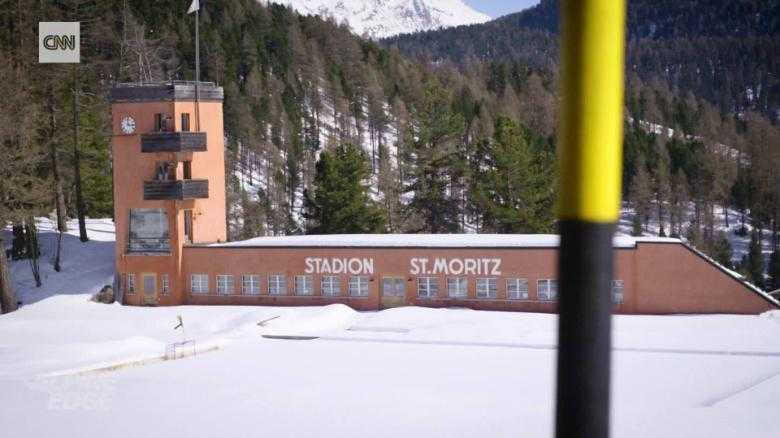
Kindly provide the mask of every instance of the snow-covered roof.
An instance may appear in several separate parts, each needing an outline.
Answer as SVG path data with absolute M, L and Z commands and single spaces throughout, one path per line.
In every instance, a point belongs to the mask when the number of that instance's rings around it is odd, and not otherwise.
M 558 235 L 550 234 L 353 234 L 349 235 L 305 235 L 260 237 L 242 241 L 212 244 L 209 247 L 396 247 L 441 248 L 541 248 L 558 247 L 560 239 Z M 613 243 L 616 248 L 634 248 L 637 242 L 674 243 L 680 243 L 678 239 L 644 237 L 640 238 L 619 235 L 614 237 Z

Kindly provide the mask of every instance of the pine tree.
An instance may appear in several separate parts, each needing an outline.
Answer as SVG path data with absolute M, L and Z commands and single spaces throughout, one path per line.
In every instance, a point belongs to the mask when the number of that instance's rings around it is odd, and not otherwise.
M 305 210 L 304 217 L 310 221 L 310 228 L 306 230 L 308 234 L 339 234 L 380 233 L 385 231 L 385 217 L 370 198 L 365 182 L 369 175 L 365 154 L 354 145 L 344 145 L 333 150 L 323 152 L 317 164 L 317 171 L 314 181 L 314 191 L 313 196 L 307 189 L 305 193 Z
M 768 269 L 769 278 L 768 289 L 771 291 L 776 290 L 780 290 L 780 250 L 776 250 L 772 252 L 770 257 Z
M 536 155 L 520 132 L 520 128 L 508 118 L 500 117 L 495 121 L 495 134 L 492 142 L 483 142 L 479 145 L 477 155 L 481 158 L 474 164 L 475 172 L 472 191 L 476 209 L 480 214 L 483 229 L 501 233 L 524 233 L 549 232 L 552 227 L 553 219 L 550 207 L 552 196 L 551 166 L 547 163 L 540 163 L 535 159 Z
M 712 252 L 712 258 L 725 267 L 729 269 L 733 269 L 732 260 L 733 253 L 731 245 L 728 239 L 727 234 L 723 231 L 719 231 L 716 235 L 713 243 Z
M 679 168 L 673 179 L 673 187 L 671 195 L 670 210 L 670 235 L 673 237 L 680 237 L 684 226 L 687 221 L 687 211 L 689 199 L 688 194 L 688 185 L 686 176 L 682 169 Z
M 653 195 L 652 186 L 652 182 L 646 164 L 644 154 L 640 151 L 637 156 L 635 164 L 636 172 L 632 180 L 630 190 L 630 198 L 632 206 L 634 210 L 639 227 L 639 229 L 634 231 L 640 235 L 647 223 L 651 212 Z
M 427 83 L 421 100 L 413 109 L 412 117 L 415 132 L 406 141 L 408 146 L 405 150 L 405 160 L 408 164 L 408 182 L 404 191 L 413 194 L 409 209 L 423 219 L 423 226 L 417 230 L 435 233 L 459 231 L 459 207 L 450 190 L 452 170 L 463 157 L 457 157 L 457 143 L 461 140 L 464 127 L 463 117 L 451 110 L 449 93 L 437 79 L 430 79 Z
M 743 268 L 749 281 L 758 287 L 764 289 L 764 261 L 762 253 L 762 247 L 760 239 L 760 233 L 754 229 L 751 235 L 748 251 L 746 255 L 745 265 Z
M 657 160 L 657 165 L 655 171 L 655 185 L 657 209 L 659 228 L 659 237 L 666 237 L 665 225 L 667 209 L 666 206 L 671 197 L 671 184 L 670 163 L 668 153 L 665 145 L 661 144 L 659 148 L 659 154 Z M 670 233 L 672 232 L 670 228 Z

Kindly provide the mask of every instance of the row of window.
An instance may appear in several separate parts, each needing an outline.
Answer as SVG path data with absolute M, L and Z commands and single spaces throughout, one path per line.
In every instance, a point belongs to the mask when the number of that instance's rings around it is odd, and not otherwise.
M 523 278 L 506 278 L 506 298 L 512 300 L 529 300 L 528 280 Z M 439 294 L 439 277 L 417 277 L 417 296 L 421 298 L 436 298 Z M 482 299 L 496 299 L 498 294 L 498 278 L 476 278 L 476 297 Z M 537 300 L 542 301 L 554 301 L 558 299 L 558 281 L 554 279 L 539 279 L 537 283 Z M 404 297 L 406 292 L 406 283 L 403 278 L 385 277 L 382 282 L 382 294 L 387 297 Z M 468 277 L 448 277 L 447 282 L 447 296 L 451 298 L 468 298 Z M 349 280 L 347 290 L 349 297 L 367 297 L 369 293 L 369 276 L 351 276 Z M 244 295 L 261 295 L 260 276 L 255 274 L 246 274 L 241 276 L 240 292 Z M 341 281 L 339 276 L 321 276 L 320 291 L 323 296 L 341 296 Z M 314 296 L 313 276 L 308 275 L 299 275 L 294 277 L 294 295 L 305 296 Z M 231 295 L 237 292 L 234 276 L 230 274 L 221 274 L 216 276 L 216 293 L 222 295 Z M 210 294 L 209 274 L 192 274 L 190 278 L 190 293 L 195 294 Z M 268 276 L 267 291 L 269 295 L 285 295 L 287 291 L 287 279 L 284 275 L 274 274 Z M 623 304 L 624 281 L 620 280 L 612 280 L 612 299 L 615 304 Z M 143 293 L 156 293 L 156 281 L 155 274 L 143 274 Z M 137 289 L 135 273 L 123 275 L 124 290 L 129 294 L 135 293 Z M 168 274 L 160 274 L 160 294 L 167 295 L 170 291 L 170 282 Z
M 506 278 L 506 285 L 507 299 L 516 300 L 529 300 L 528 280 L 523 278 Z M 417 295 L 421 298 L 433 298 L 439 296 L 439 277 L 417 277 Z M 496 299 L 498 295 L 498 278 L 476 278 L 476 297 L 486 299 Z M 447 282 L 447 295 L 451 298 L 466 298 L 468 294 L 468 277 L 448 277 Z M 553 301 L 557 299 L 558 283 L 555 279 L 539 279 L 537 283 L 538 299 L 542 301 Z
M 349 296 L 358 297 L 367 297 L 369 293 L 369 284 L 370 278 L 366 276 L 354 276 L 349 278 L 348 289 Z M 241 276 L 241 285 L 240 292 L 244 295 L 260 295 L 260 275 L 246 274 Z M 237 293 L 234 276 L 229 274 L 221 274 L 216 276 L 216 293 L 222 295 L 230 295 Z M 322 276 L 320 284 L 322 295 L 329 296 L 337 296 L 341 294 L 341 282 L 339 276 Z M 296 295 L 303 296 L 309 296 L 314 295 L 313 277 L 308 275 L 299 275 L 294 278 L 294 290 Z M 267 290 L 268 295 L 285 295 L 287 291 L 287 278 L 283 275 L 268 275 Z M 190 290 L 191 294 L 207 294 L 211 292 L 208 274 L 191 274 Z
M 529 300 L 528 280 L 523 278 L 506 278 L 506 298 L 512 300 Z M 417 277 L 417 296 L 421 298 L 436 298 L 439 294 L 439 277 Z M 498 278 L 476 278 L 476 297 L 483 299 L 496 299 L 498 295 Z M 537 283 L 537 300 L 542 301 L 554 301 L 558 299 L 558 281 L 554 279 L 539 279 Z M 468 277 L 449 277 L 447 281 L 447 295 L 451 298 L 468 298 Z M 405 297 L 405 282 L 403 278 L 384 277 L 382 284 L 382 294 L 387 297 Z M 367 297 L 369 293 L 369 276 L 354 276 L 350 277 L 347 291 L 349 296 L 358 297 Z M 340 276 L 321 276 L 320 289 L 323 296 L 341 296 Z M 260 295 L 260 275 L 246 274 L 241 276 L 241 293 L 245 295 Z M 268 275 L 267 291 L 269 295 L 285 295 L 287 290 L 287 280 L 285 275 Z M 313 277 L 309 275 L 295 276 L 294 295 L 305 296 L 314 295 Z M 216 293 L 222 295 L 236 294 L 234 276 L 229 274 L 216 275 Z M 208 274 L 191 274 L 191 294 L 210 294 Z M 612 299 L 617 304 L 623 303 L 623 280 L 614 280 L 612 286 Z

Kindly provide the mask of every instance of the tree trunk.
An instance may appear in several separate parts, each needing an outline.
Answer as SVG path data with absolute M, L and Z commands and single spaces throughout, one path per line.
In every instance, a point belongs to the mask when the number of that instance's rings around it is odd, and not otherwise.
M 61 272 L 61 255 L 63 236 L 63 231 L 59 231 L 57 238 L 57 245 L 55 254 L 54 267 L 55 272 Z
M 40 287 L 42 285 L 40 273 L 40 267 L 39 263 L 40 249 L 38 243 L 38 233 L 35 218 L 31 216 L 27 219 L 25 227 L 27 252 L 28 258 L 36 287 Z
M 76 195 L 76 206 L 79 225 L 79 231 L 80 239 L 83 243 L 89 240 L 87 234 L 85 220 L 85 209 L 83 197 L 80 167 L 79 132 L 79 127 L 80 123 L 79 116 L 79 97 L 80 89 L 77 64 L 73 64 L 73 79 L 74 83 L 73 96 L 74 132 L 74 172 Z
M 0 313 L 8 313 L 16 310 L 18 305 L 11 281 L 9 272 L 8 261 L 2 238 L 2 234 L 0 234 Z
M 67 231 L 67 212 L 63 187 L 62 180 L 59 169 L 59 162 L 56 145 L 56 142 L 52 140 L 56 131 L 55 115 L 53 101 L 53 92 L 49 86 L 48 99 L 49 123 L 49 133 L 50 137 L 49 146 L 49 151 L 52 168 L 52 174 L 54 182 L 53 192 L 57 219 L 57 229 L 61 232 Z

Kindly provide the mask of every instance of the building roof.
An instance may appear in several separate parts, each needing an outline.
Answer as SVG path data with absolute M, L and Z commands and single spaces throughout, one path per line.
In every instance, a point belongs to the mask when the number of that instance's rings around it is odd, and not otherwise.
M 559 236 L 552 234 L 354 234 L 350 235 L 305 235 L 260 237 L 242 241 L 212 244 L 209 247 L 369 247 L 386 248 L 399 247 L 422 248 L 556 248 L 559 244 Z M 613 243 L 616 248 L 634 248 L 637 242 L 672 243 L 680 243 L 679 239 L 643 237 L 637 238 L 626 236 L 615 236 Z
M 156 101 L 185 101 L 194 100 L 196 95 L 196 83 L 193 81 L 171 81 L 173 82 L 153 83 L 119 83 L 114 85 L 109 92 L 109 97 L 111 102 L 133 102 Z M 218 86 L 212 82 L 204 82 L 200 81 L 198 85 L 201 101 L 222 101 L 224 97 L 223 88 Z

